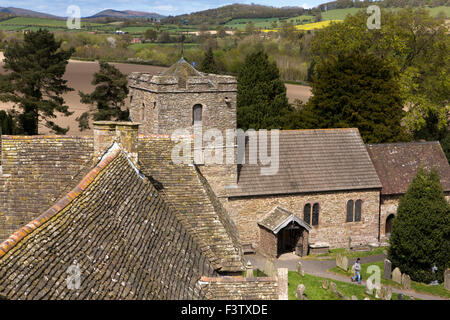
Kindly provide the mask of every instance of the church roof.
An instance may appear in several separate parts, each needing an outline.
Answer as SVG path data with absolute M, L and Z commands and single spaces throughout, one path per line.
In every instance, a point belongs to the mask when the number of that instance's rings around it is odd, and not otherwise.
M 182 57 L 181 59 L 174 64 L 161 74 L 163 76 L 174 76 L 178 78 L 185 79 L 189 77 L 198 76 L 203 76 L 203 74 L 198 71 Z
M 388 195 L 405 194 L 410 184 L 416 175 L 419 168 L 423 167 L 428 170 L 434 168 L 438 171 L 444 191 L 450 191 L 450 166 L 439 142 L 418 142 L 402 143 L 370 144 L 366 146 L 382 184 L 381 194 Z
M 262 219 L 258 224 L 268 229 L 276 234 L 290 223 L 295 222 L 309 231 L 311 230 L 311 226 L 307 223 L 299 218 L 293 213 L 281 207 L 277 206 Z
M 337 191 L 371 189 L 381 189 L 381 183 L 363 142 L 356 127 L 347 129 L 283 130 L 279 132 L 279 157 L 278 170 L 271 175 L 263 175 L 260 169 L 269 166 L 264 166 L 259 162 L 255 164 L 249 164 L 247 155 L 246 161 L 238 171 L 238 181 L 237 188 L 229 189 L 228 195 L 232 197 L 253 196 L 266 196 L 270 195 Z M 270 134 L 268 134 L 268 144 L 267 150 L 271 151 Z M 245 150 L 248 155 L 249 148 L 248 143 Z
M 214 271 L 195 239 L 184 227 L 183 217 L 176 215 L 149 181 L 138 174 L 132 164 L 116 144 L 75 188 L 42 215 L 18 231 L 0 246 L 0 295 L 10 299 L 203 299 L 205 295 L 199 283 L 200 278 L 205 275 L 215 275 Z M 78 288 L 75 280 L 70 287 L 67 280 L 71 278 L 71 273 L 80 275 Z

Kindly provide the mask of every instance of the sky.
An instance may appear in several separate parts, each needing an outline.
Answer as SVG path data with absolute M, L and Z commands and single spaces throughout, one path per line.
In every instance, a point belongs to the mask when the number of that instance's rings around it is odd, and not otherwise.
M 80 8 L 82 17 L 90 16 L 105 9 L 126 10 L 132 10 L 150 12 L 156 12 L 163 15 L 176 15 L 204 10 L 218 7 L 235 3 L 244 3 L 248 4 L 253 3 L 264 5 L 279 7 L 286 6 L 300 6 L 306 8 L 310 8 L 318 5 L 322 3 L 328 2 L 328 0 L 282 0 L 275 1 L 271 0 L 235 0 L 159 0 L 0 0 L 0 7 L 14 7 L 37 11 L 60 16 L 68 16 L 67 8 L 72 5 L 76 5 Z

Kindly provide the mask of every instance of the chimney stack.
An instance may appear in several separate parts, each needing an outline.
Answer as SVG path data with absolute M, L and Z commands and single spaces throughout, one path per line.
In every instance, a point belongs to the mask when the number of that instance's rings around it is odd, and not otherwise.
M 117 142 L 122 149 L 134 164 L 137 164 L 138 158 L 138 130 L 140 123 L 132 122 L 101 121 L 100 121 L 94 121 L 94 157 L 101 158 L 114 142 Z

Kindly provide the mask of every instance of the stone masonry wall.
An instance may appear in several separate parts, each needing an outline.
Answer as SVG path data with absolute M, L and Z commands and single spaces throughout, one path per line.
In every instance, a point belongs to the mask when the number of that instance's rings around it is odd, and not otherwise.
M 263 227 L 259 227 L 259 243 L 258 245 L 260 253 L 264 255 L 265 256 L 272 258 L 276 258 L 278 253 L 277 239 L 278 237 L 274 233 L 267 229 Z
M 320 203 L 319 226 L 313 226 L 309 234 L 309 243 L 325 242 L 329 244 L 331 248 L 344 247 L 348 246 L 348 238 L 352 237 L 352 245 L 366 244 L 378 241 L 379 207 L 379 190 L 366 190 L 368 191 L 337 192 L 265 197 L 242 198 L 230 199 L 224 204 L 230 215 L 234 220 L 238 228 L 243 245 L 251 244 L 256 247 L 259 241 L 259 228 L 257 223 L 277 205 L 296 214 L 299 218 L 303 220 L 303 208 L 306 203 Z M 361 221 L 346 223 L 346 208 L 348 200 L 359 200 L 363 200 Z

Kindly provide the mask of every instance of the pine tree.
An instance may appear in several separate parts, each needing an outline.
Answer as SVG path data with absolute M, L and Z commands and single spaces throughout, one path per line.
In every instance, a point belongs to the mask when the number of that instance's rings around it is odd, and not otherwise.
M 245 60 L 244 64 L 239 71 L 238 80 L 237 109 L 237 119 L 238 127 L 245 130 L 251 128 L 256 130 L 263 129 L 283 129 L 286 125 L 285 120 L 287 114 L 293 111 L 286 97 L 286 89 L 283 82 L 280 79 L 279 71 L 275 62 L 270 62 L 266 53 L 262 51 L 258 51 L 248 55 Z
M 93 80 L 91 83 L 96 86 L 95 90 L 90 94 L 87 94 L 80 91 L 81 103 L 90 104 L 91 108 L 89 112 L 86 112 L 76 119 L 79 123 L 80 130 L 82 131 L 89 128 L 89 118 L 93 118 L 94 121 L 109 120 L 128 120 L 129 116 L 128 110 L 121 110 L 125 105 L 125 100 L 129 92 L 127 76 L 112 65 L 105 62 L 100 62 L 100 70 L 94 74 Z
M 8 135 L 14 135 L 16 132 L 16 125 L 14 120 L 12 116 L 3 110 L 0 110 L 0 136 L 1 134 Z
M 63 128 L 55 124 L 52 119 L 56 118 L 55 111 L 67 116 L 72 114 L 66 105 L 61 95 L 73 90 L 66 85 L 67 81 L 63 79 L 68 61 L 74 50 L 61 50 L 61 41 L 56 41 L 53 34 L 46 30 L 39 29 L 38 31 L 25 34 L 23 42 L 11 43 L 5 51 L 4 69 L 10 72 L 0 77 L 0 101 L 9 101 L 14 103 L 23 111 L 16 114 L 19 131 L 29 135 L 38 135 L 38 123 L 41 118 L 44 122 L 45 126 L 57 133 L 66 133 L 69 128 Z
M 446 201 L 437 171 L 433 169 L 430 173 L 421 168 L 409 187 L 405 195 L 400 198 L 397 215 L 393 222 L 388 255 L 394 266 L 399 267 L 401 271 L 409 275 L 413 280 L 427 283 L 434 280 L 443 281 L 443 273 L 450 265 L 450 204 Z M 438 268 L 435 274 L 431 273 L 434 264 Z
M 218 73 L 218 69 L 215 61 L 213 52 L 211 47 L 209 47 L 208 51 L 207 51 L 201 64 L 201 71 L 207 73 L 212 74 L 216 74 Z
M 316 65 L 312 83 L 312 96 L 308 104 L 302 111 L 302 128 L 336 128 L 357 127 L 365 143 L 376 143 L 400 141 L 405 139 L 404 131 L 401 125 L 401 121 L 404 113 L 402 109 L 402 101 L 400 97 L 398 85 L 394 79 L 393 71 L 379 58 L 374 55 L 358 52 L 350 54 L 345 54 L 330 58 Z

